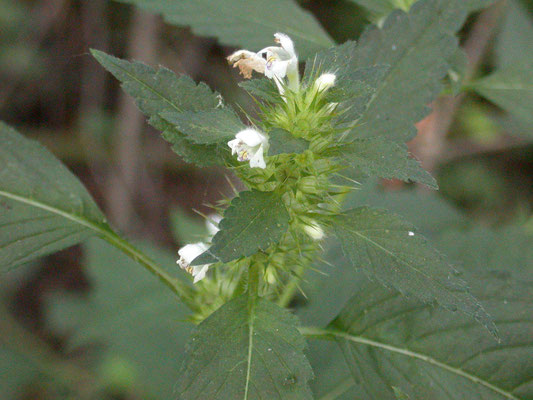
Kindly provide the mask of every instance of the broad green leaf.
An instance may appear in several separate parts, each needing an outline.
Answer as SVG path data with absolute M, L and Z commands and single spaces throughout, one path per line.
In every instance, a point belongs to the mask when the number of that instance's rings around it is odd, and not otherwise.
M 477 81 L 472 84 L 473 89 L 518 118 L 522 119 L 526 123 L 533 124 L 533 64 L 530 66 L 518 67 L 510 67 L 496 71 L 487 77 Z
M 500 30 L 496 43 L 495 50 L 497 60 L 499 68 L 513 67 L 517 65 L 533 67 L 533 21 L 527 9 L 518 0 L 508 0 L 505 5 L 506 9 L 506 14 L 502 24 Z
M 328 47 L 334 43 L 325 31 L 309 12 L 300 8 L 294 0 L 271 0 L 267 2 L 260 0 L 218 0 L 214 2 L 209 0 L 182 0 L 178 1 L 158 0 L 118 0 L 123 2 L 130 3 L 154 13 L 162 14 L 166 21 L 170 24 L 182 26 L 190 26 L 195 34 L 202 36 L 214 36 L 224 45 L 246 48 L 252 51 L 257 51 L 273 44 L 273 33 L 280 32 L 286 33 L 295 41 L 296 49 L 301 56 L 307 57 L 319 50 Z
M 239 86 L 246 90 L 250 95 L 258 100 L 261 99 L 265 101 L 270 103 L 274 103 L 278 102 L 281 98 L 280 94 L 273 80 L 266 78 L 262 78 L 260 79 L 256 79 L 246 80 L 239 82 Z
M 309 141 L 302 138 L 298 138 L 294 137 L 291 133 L 285 130 L 281 129 L 275 129 L 269 132 L 269 146 L 268 155 L 272 156 L 282 154 L 288 154 L 292 153 L 299 154 L 303 152 L 309 148 Z
M 497 265 L 486 259 L 477 271 L 469 271 L 468 277 L 474 294 L 483 301 L 491 312 L 500 331 L 501 343 L 495 340 L 479 325 L 465 316 L 459 315 L 406 298 L 397 293 L 372 283 L 361 287 L 330 327 L 337 332 L 336 337 L 344 352 L 354 377 L 360 384 L 360 399 L 395 399 L 392 387 L 397 387 L 414 399 L 448 400 L 453 399 L 491 400 L 496 399 L 530 399 L 533 395 L 533 363 L 533 319 L 531 313 L 533 303 L 532 290 L 533 278 L 532 273 L 533 259 L 527 260 L 528 273 L 514 271 L 514 265 L 506 262 L 508 251 L 498 253 Z M 494 257 L 493 247 L 478 247 L 469 249 L 483 256 Z M 455 232 L 455 243 L 459 244 L 461 236 Z
M 487 328 L 495 336 L 497 331 L 492 320 L 478 301 L 469 292 L 465 282 L 456 276 L 456 272 L 440 253 L 428 244 L 426 239 L 416 231 L 414 227 L 396 215 L 366 207 L 362 207 L 345 212 L 334 220 L 335 233 L 342 245 L 345 254 L 356 268 L 360 268 L 372 279 L 376 279 L 387 287 L 393 287 L 405 295 L 430 303 L 436 302 L 445 308 L 454 311 L 459 310 L 473 317 Z
M 361 37 L 356 47 L 349 43 L 321 53 L 317 57 L 317 61 L 327 69 L 337 71 L 340 76 L 356 69 L 378 65 L 388 65 L 390 68 L 378 85 L 377 90 L 369 100 L 366 110 L 358 120 L 355 128 L 352 133 L 354 138 L 368 138 L 381 137 L 397 142 L 404 142 L 412 138 L 416 133 L 414 125 L 429 113 L 428 105 L 442 89 L 442 79 L 448 70 L 448 61 L 457 49 L 457 41 L 453 34 L 460 28 L 473 5 L 490 4 L 490 1 L 437 0 L 420 0 L 412 6 L 408 14 L 398 10 L 393 12 L 385 21 L 382 29 L 371 27 Z
M 96 50 L 92 50 L 93 55 L 103 67 L 113 74 L 122 84 L 122 88 L 135 99 L 137 105 L 142 112 L 149 117 L 149 123 L 163 132 L 163 138 L 173 144 L 173 150 L 187 161 L 203 166 L 223 163 L 223 158 L 218 154 L 216 146 L 197 145 L 189 140 L 187 135 L 163 119 L 160 114 L 167 112 L 182 113 L 193 113 L 214 111 L 220 107 L 225 107 L 219 94 L 210 90 L 208 86 L 202 83 L 197 84 L 191 79 L 185 75 L 177 76 L 171 71 L 162 67 L 157 70 L 138 61 L 131 62 L 125 61 Z
M 372 21 L 379 22 L 391 12 L 396 9 L 400 9 L 408 12 L 410 6 L 414 3 L 415 0 L 351 0 L 354 2 L 365 8 L 369 13 Z
M 138 377 L 136 385 L 160 399 L 174 399 L 174 386 L 181 364 L 181 357 L 192 325 L 186 321 L 188 311 L 171 292 L 163 289 L 157 279 L 132 265 L 133 261 L 106 243 L 99 240 L 90 240 L 84 248 L 85 259 L 84 266 L 90 282 L 90 292 L 84 297 L 55 292 L 46 302 L 49 325 L 59 332 L 69 334 L 69 348 L 76 348 L 98 343 L 108 358 L 119 358 L 130 362 L 135 373 Z M 160 250 L 148 248 L 149 252 L 163 265 L 176 269 L 175 260 L 176 256 Z
M 379 139 L 360 139 L 353 142 L 342 148 L 340 159 L 344 165 L 348 165 L 349 169 L 341 171 L 341 175 L 346 173 L 351 178 L 358 178 L 358 176 L 369 177 L 376 177 L 390 179 L 394 178 L 406 181 L 412 181 L 424 184 L 431 188 L 437 189 L 438 185 L 433 177 L 421 167 L 420 163 L 415 159 L 409 157 L 407 148 L 405 145 Z
M 276 399 L 313 399 L 307 382 L 313 377 L 313 373 L 304 353 L 305 341 L 296 328 L 297 319 L 287 311 L 266 300 L 259 298 L 251 302 L 247 295 L 243 295 L 222 306 L 199 325 L 188 344 L 186 358 L 179 379 L 179 396 L 180 400 L 205 399 L 235 400 Z
M 195 112 L 187 112 L 165 111 L 160 114 L 162 118 L 173 125 L 191 141 L 198 144 L 215 144 L 225 142 L 234 137 L 236 133 L 246 128 L 239 118 L 231 109 L 224 108 Z
M 259 250 L 265 250 L 273 244 L 277 243 L 288 229 L 289 215 L 281 197 L 277 192 L 263 192 L 254 190 L 242 192 L 232 201 L 219 225 L 220 231 L 214 236 L 211 247 L 193 261 L 192 265 L 199 265 L 217 262 L 228 262 L 238 258 L 251 256 Z
M 13 267 L 73 245 L 96 233 L 108 229 L 103 215 L 89 194 L 76 177 L 49 152 L 38 143 L 25 138 L 8 126 L 0 122 L 0 268 Z

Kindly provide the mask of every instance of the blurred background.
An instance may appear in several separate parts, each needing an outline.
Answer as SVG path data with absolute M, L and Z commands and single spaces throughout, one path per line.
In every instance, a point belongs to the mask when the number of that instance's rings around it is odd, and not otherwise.
M 79 177 L 104 211 L 112 225 L 128 237 L 145 243 L 149 252 L 172 267 L 178 248 L 204 229 L 202 220 L 193 210 L 209 213 L 208 205 L 231 193 L 230 181 L 235 180 L 219 169 L 199 169 L 183 162 L 137 110 L 132 99 L 122 93 L 117 82 L 87 52 L 92 47 L 116 56 L 163 66 L 208 84 L 227 100 L 252 111 L 253 100 L 236 85 L 241 79 L 223 58 L 235 49 L 219 45 L 215 39 L 195 36 L 190 29 L 168 25 L 161 18 L 125 4 L 107 0 L 0 0 L 0 119 L 42 143 Z M 169 359 L 170 346 L 182 346 L 187 337 L 185 325 L 186 311 L 180 310 L 171 317 L 163 313 L 170 301 L 157 282 L 150 281 L 139 296 L 149 293 L 149 302 L 137 305 L 128 289 L 144 278 L 144 271 L 130 266 L 127 259 L 103 244 L 93 241 L 87 245 L 77 246 L 1 276 L 2 316 L 0 323 L 0 389 L 1 399 L 63 399 L 96 398 L 123 399 L 169 398 L 180 361 Z M 447 223 L 498 228 L 525 224 L 527 232 L 533 233 L 533 115 L 523 110 L 510 112 L 469 87 L 457 96 L 461 76 L 470 82 L 521 61 L 533 68 L 533 0 L 506 0 L 470 17 L 459 36 L 469 62 L 459 56 L 449 74 L 447 92 L 432 105 L 434 112 L 418 124 L 419 136 L 409 144 L 412 154 L 437 178 L 441 191 L 429 194 L 423 188 L 395 181 L 380 182 L 368 189 L 375 201 L 402 209 L 429 234 L 438 235 Z M 407 8 L 409 1 L 300 0 L 300 6 L 309 10 L 337 43 L 357 38 L 368 24 L 377 23 L 393 8 Z M 118 317 L 107 301 L 113 295 L 132 307 Z M 151 321 L 146 303 L 154 305 L 163 319 Z M 80 334 L 65 320 L 92 328 Z M 524 90 L 533 102 L 532 85 Z M 98 324 L 91 325 L 92 314 L 98 315 Z

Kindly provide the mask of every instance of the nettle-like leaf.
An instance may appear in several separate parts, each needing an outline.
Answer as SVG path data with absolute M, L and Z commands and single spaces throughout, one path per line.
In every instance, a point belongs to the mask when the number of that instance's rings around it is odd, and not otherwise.
M 465 316 L 459 315 L 412 300 L 407 299 L 397 292 L 372 284 L 362 286 L 330 326 L 334 331 L 355 379 L 359 384 L 359 391 L 361 399 L 395 399 L 393 387 L 397 387 L 414 399 L 448 400 L 453 399 L 491 400 L 510 399 L 530 399 L 533 395 L 533 362 L 533 319 L 531 313 L 533 305 L 531 272 L 528 277 L 506 270 L 482 270 L 471 276 L 472 290 L 490 309 L 501 335 L 501 343 L 497 341 L 475 322 Z
M 100 351 L 106 355 L 94 359 L 119 358 L 129 363 L 136 376 L 136 386 L 161 399 L 173 398 L 175 381 L 181 365 L 179 356 L 184 350 L 192 325 L 186 321 L 189 312 L 170 291 L 162 289 L 161 284 L 156 278 L 133 266 L 130 259 L 103 241 L 97 239 L 88 241 L 84 248 L 84 268 L 90 281 L 91 291 L 85 296 L 61 293 L 54 293 L 46 300 L 46 313 L 49 326 L 60 332 L 69 334 L 68 345 L 71 349 L 99 343 Z M 149 254 L 162 265 L 176 268 L 175 256 L 154 247 L 144 246 Z
M 173 150 L 187 161 L 202 166 L 222 164 L 223 160 L 216 145 L 205 146 L 191 140 L 194 131 L 183 132 L 180 128 L 165 120 L 161 115 L 167 113 L 175 113 L 175 119 L 177 114 L 185 113 L 184 118 L 192 113 L 198 117 L 195 123 L 205 127 L 213 127 L 208 113 L 215 112 L 232 114 L 232 110 L 224 105 L 219 94 L 211 91 L 209 87 L 202 83 L 197 84 L 190 78 L 184 75 L 178 76 L 171 71 L 162 67 L 157 70 L 145 64 L 135 61 L 131 62 L 125 61 L 93 49 L 92 53 L 99 63 L 116 77 L 122 84 L 122 88 L 135 99 L 137 105 L 142 112 L 149 117 L 149 123 L 163 132 L 163 138 L 173 145 Z M 191 128 L 190 124 L 183 127 Z M 206 121 L 201 120 L 202 116 Z
M 509 67 L 499 70 L 484 78 L 477 81 L 472 84 L 473 89 L 483 96 L 487 98 L 507 111 L 529 124 L 533 124 L 533 62 L 528 66 L 523 66 Z
M 304 354 L 305 341 L 296 328 L 298 320 L 287 311 L 266 300 L 259 298 L 253 300 L 243 295 L 222 306 L 199 325 L 188 345 L 186 357 L 179 381 L 179 396 L 180 400 L 205 399 L 235 400 L 270 399 L 312 399 L 312 395 L 307 383 L 313 376 L 312 370 Z
M 277 32 L 287 33 L 293 39 L 300 54 L 304 57 L 310 56 L 316 52 L 333 44 L 332 40 L 326 32 L 307 10 L 302 10 L 294 0 L 271 0 L 267 2 L 260 0 L 218 0 L 214 2 L 209 0 L 183 0 L 177 1 L 155 0 L 117 0 L 133 4 L 150 12 L 162 14 L 168 23 L 183 26 L 190 26 L 195 34 L 202 36 L 212 36 L 217 38 L 222 44 L 247 48 L 256 51 L 272 44 L 273 34 Z
M 262 99 L 263 100 L 270 103 L 278 103 L 281 99 L 280 93 L 272 79 L 264 78 L 260 78 L 258 79 L 254 79 L 246 80 L 239 82 L 239 86 L 246 90 L 250 95 L 258 100 Z
M 259 250 L 265 250 L 273 244 L 277 243 L 288 228 L 289 214 L 283 202 L 280 194 L 276 192 L 264 192 L 253 190 L 240 193 L 238 197 L 232 200 L 230 205 L 224 213 L 224 217 L 219 225 L 220 231 L 214 236 L 211 247 L 193 261 L 192 265 L 199 265 L 218 262 L 228 262 L 241 257 L 251 256 Z
M 427 303 L 437 302 L 442 306 L 453 311 L 459 310 L 473 317 L 487 328 L 493 335 L 497 335 L 497 330 L 491 318 L 476 298 L 471 295 L 465 282 L 456 276 L 456 272 L 441 254 L 427 243 L 426 239 L 415 231 L 414 227 L 396 215 L 366 207 L 361 207 L 346 212 L 335 218 L 334 223 L 335 233 L 342 245 L 344 253 L 356 268 L 360 268 L 372 279 L 376 279 L 385 286 L 395 288 L 405 295 L 414 297 Z
M 93 235 L 109 229 L 104 216 L 87 191 L 75 176 L 48 151 L 37 142 L 27 139 L 8 126 L 0 122 L 0 267 L 13 267 L 73 245 Z
M 355 140 L 342 148 L 340 159 L 344 165 L 349 165 L 348 169 L 341 171 L 340 175 L 348 175 L 349 178 L 358 180 L 361 177 L 377 177 L 389 179 L 395 178 L 400 180 L 418 182 L 426 185 L 431 188 L 436 189 L 438 188 L 436 181 L 428 172 L 424 170 L 416 159 L 407 157 L 408 151 L 405 145 L 379 139 L 362 139 Z
M 358 69 L 378 65 L 389 65 L 389 70 L 381 80 L 374 95 L 370 98 L 366 109 L 357 122 L 352 134 L 353 138 L 366 138 L 381 137 L 397 142 L 404 142 L 412 138 L 416 133 L 414 125 L 429 113 L 428 105 L 442 89 L 442 79 L 448 71 L 448 61 L 457 49 L 457 40 L 453 35 L 462 25 L 469 11 L 482 4 L 488 5 L 492 1 L 434 0 L 420 0 L 412 6 L 408 14 L 398 10 L 393 12 L 385 21 L 382 28 L 371 27 L 360 37 L 357 47 L 350 42 L 343 45 L 318 54 L 316 60 L 325 70 L 337 71 L 339 76 Z
M 282 154 L 298 154 L 302 153 L 309 148 L 309 141 L 302 138 L 295 137 L 289 132 L 283 129 L 274 129 L 269 132 L 269 146 L 268 155 L 272 156 Z

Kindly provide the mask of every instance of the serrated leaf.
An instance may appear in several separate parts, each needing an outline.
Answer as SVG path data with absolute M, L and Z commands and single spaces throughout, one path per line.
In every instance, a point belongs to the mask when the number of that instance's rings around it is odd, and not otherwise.
M 73 245 L 108 228 L 103 215 L 89 194 L 76 177 L 49 152 L 37 142 L 27 139 L 8 126 L 0 122 L 0 267 L 13 267 Z
M 345 212 L 334 220 L 335 233 L 342 245 L 344 253 L 356 268 L 360 268 L 372 279 L 376 279 L 385 286 L 395 288 L 405 295 L 414 297 L 426 303 L 437 303 L 450 310 L 459 310 L 473 317 L 482 324 L 493 334 L 498 334 L 495 325 L 480 303 L 469 292 L 466 283 L 456 276 L 456 272 L 440 253 L 428 244 L 426 239 L 415 231 L 415 227 L 398 217 L 381 210 L 376 210 L 366 207 L 362 207 Z
M 364 32 L 356 47 L 349 42 L 339 47 L 320 53 L 316 60 L 328 70 L 337 71 L 339 75 L 361 68 L 377 65 L 390 65 L 389 70 L 379 84 L 375 93 L 370 99 L 365 110 L 352 133 L 354 138 L 366 138 L 381 137 L 397 142 L 404 142 L 416 135 L 415 124 L 428 114 L 429 110 L 427 106 L 442 90 L 442 80 L 448 69 L 448 60 L 457 48 L 457 40 L 452 36 L 462 25 L 468 13 L 474 5 L 490 4 L 490 1 L 436 0 L 421 0 L 413 5 L 408 14 L 398 10 L 393 12 L 385 21 L 382 29 L 371 27 Z
M 93 55 L 101 65 L 114 75 L 122 84 L 123 89 L 134 98 L 138 107 L 149 119 L 149 123 L 163 132 L 162 137 L 171 143 L 173 150 L 187 161 L 203 166 L 223 163 L 223 159 L 217 152 L 217 146 L 198 145 L 191 142 L 185 134 L 163 119 L 160 114 L 166 112 L 174 112 L 178 113 L 212 111 L 223 105 L 219 94 L 210 90 L 208 86 L 202 83 L 197 84 L 191 79 L 185 75 L 177 76 L 171 71 L 162 67 L 157 70 L 145 64 L 135 61 L 131 62 L 119 59 L 96 50 L 92 50 Z
M 269 132 L 269 146 L 268 155 L 272 156 L 282 154 L 292 154 L 290 153 L 298 154 L 302 153 L 309 148 L 309 141 L 302 138 L 294 137 L 291 133 L 283 129 L 275 129 Z
M 109 358 L 118 357 L 130 363 L 137 377 L 135 385 L 160 399 L 173 399 L 175 381 L 181 365 L 180 357 L 184 350 L 186 341 L 192 326 L 186 319 L 189 312 L 170 291 L 162 290 L 161 284 L 156 278 L 131 265 L 132 260 L 101 240 L 90 240 L 84 247 L 84 267 L 90 283 L 90 292 L 84 297 L 53 292 L 46 300 L 46 310 L 48 325 L 63 334 L 68 332 L 68 347 L 72 349 L 98 343 L 102 352 Z M 147 250 L 160 264 L 176 269 L 175 256 L 157 248 L 145 246 Z
M 472 87 L 480 94 L 527 123 L 533 124 L 533 63 L 531 66 L 519 67 L 510 67 L 497 71 L 487 77 L 473 83 Z
M 469 275 L 474 294 L 486 304 L 500 330 L 501 342 L 496 341 L 479 325 L 465 316 L 458 315 L 405 298 L 398 293 L 373 284 L 362 286 L 331 325 L 332 329 L 342 333 L 337 337 L 355 379 L 359 381 L 361 399 L 395 399 L 392 387 L 397 387 L 414 399 L 448 400 L 453 399 L 489 400 L 502 399 L 529 399 L 533 394 L 532 374 L 533 340 L 533 319 L 530 311 L 533 305 L 531 286 L 531 268 L 528 278 L 512 271 L 512 266 L 508 264 L 499 266 L 504 270 L 488 270 L 484 263 L 478 272 Z M 481 254 L 492 252 L 491 248 L 479 249 Z
M 217 144 L 223 142 L 227 142 L 228 139 L 234 138 L 235 134 L 246 128 L 239 118 L 231 109 L 225 108 L 219 108 L 211 110 L 196 112 L 185 112 L 165 111 L 160 114 L 162 118 L 173 125 L 191 141 L 198 144 Z
M 375 177 L 390 179 L 394 178 L 406 181 L 412 181 L 421 183 L 433 189 L 438 189 L 438 186 L 434 178 L 426 171 L 421 166 L 417 160 L 409 157 L 407 148 L 405 145 L 379 139 L 363 139 L 356 140 L 342 148 L 340 159 L 343 163 L 349 165 L 349 169 L 341 171 L 341 174 L 348 174 L 351 179 L 358 176 Z
M 279 91 L 276 86 L 273 80 L 266 78 L 256 79 L 246 80 L 239 82 L 239 86 L 245 90 L 252 96 L 266 101 L 272 103 L 278 102 L 281 98 Z
M 289 215 L 281 197 L 277 192 L 264 192 L 253 190 L 240 193 L 238 197 L 232 200 L 229 207 L 224 213 L 224 217 L 219 224 L 220 231 L 213 238 L 211 247 L 205 252 L 192 261 L 192 265 L 199 265 L 218 262 L 228 262 L 238 258 L 251 256 L 259 250 L 265 250 L 273 244 L 277 243 L 288 229 Z
M 222 306 L 199 325 L 188 345 L 186 358 L 179 379 L 179 399 L 184 400 L 203 398 L 226 400 L 277 399 L 312 399 L 312 395 L 307 383 L 313 376 L 311 368 L 304 354 L 305 341 L 296 328 L 298 320 L 287 311 L 266 300 L 259 298 L 251 302 L 247 295 L 243 295 Z
M 117 0 L 123 2 L 130 3 L 154 13 L 162 14 L 165 20 L 170 24 L 182 26 L 190 26 L 195 34 L 202 36 L 212 36 L 218 38 L 221 44 L 246 48 L 253 51 L 257 51 L 273 44 L 273 33 L 280 32 L 286 33 L 295 41 L 296 49 L 303 57 L 307 57 L 319 50 L 331 46 L 333 42 L 326 32 L 314 18 L 310 12 L 300 8 L 294 0 L 271 0 L 267 2 L 260 0 L 218 0 L 214 2 L 207 0 L 183 0 L 177 1 L 155 0 Z

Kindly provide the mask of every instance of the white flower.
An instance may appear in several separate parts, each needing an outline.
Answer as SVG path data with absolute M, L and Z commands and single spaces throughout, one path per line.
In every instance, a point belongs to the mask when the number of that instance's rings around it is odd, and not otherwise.
M 196 283 L 204 278 L 208 269 L 211 264 L 207 264 L 195 266 L 191 266 L 190 263 L 197 257 L 201 254 L 208 249 L 208 244 L 201 242 L 193 244 L 188 244 L 181 248 L 178 253 L 180 257 L 177 261 L 178 265 L 194 277 L 193 283 Z
M 237 154 L 238 161 L 250 161 L 250 168 L 259 168 L 266 169 L 266 164 L 264 160 L 263 153 L 268 150 L 268 140 L 266 136 L 253 129 L 249 128 L 244 130 L 243 130 L 236 134 L 236 138 L 228 142 L 228 146 L 232 149 L 232 155 Z
M 335 83 L 336 77 L 334 74 L 330 73 L 325 73 L 316 79 L 315 83 L 315 87 L 318 92 L 321 92 L 326 90 L 332 87 Z
M 312 223 L 308 225 L 307 224 L 304 226 L 304 230 L 313 240 L 318 241 L 323 239 L 325 235 L 325 234 L 322 228 L 316 223 Z
M 219 229 L 218 225 L 222 218 L 219 214 L 212 214 L 208 216 L 208 217 L 205 221 L 207 230 L 210 236 L 214 236 L 220 229 Z
M 283 83 L 283 79 L 287 76 L 289 85 L 292 89 L 296 89 L 299 84 L 298 60 L 292 40 L 286 35 L 282 33 L 276 33 L 274 36 L 275 40 L 281 46 L 271 46 L 263 49 L 256 53 L 246 50 L 239 50 L 227 57 L 228 62 L 239 68 L 242 75 L 246 78 L 251 78 L 253 70 L 266 75 L 266 77 L 274 80 L 281 94 L 284 94 Z

